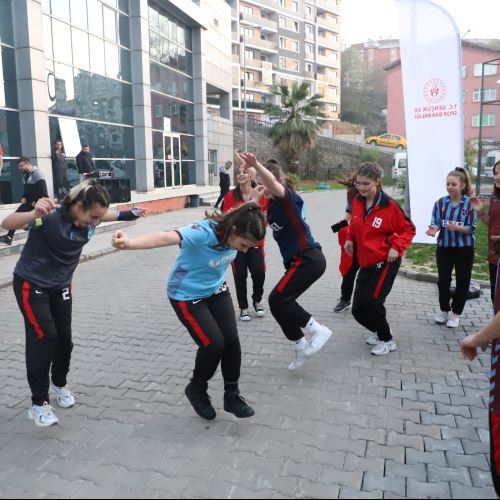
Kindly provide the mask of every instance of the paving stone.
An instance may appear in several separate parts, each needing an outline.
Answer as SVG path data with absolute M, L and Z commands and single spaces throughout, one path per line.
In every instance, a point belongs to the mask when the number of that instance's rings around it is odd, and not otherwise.
M 351 488 L 342 487 L 338 499 L 368 499 L 366 500 L 374 499 L 383 499 L 383 491 L 374 491 L 366 492 L 350 489 Z M 334 498 L 333 496 L 329 498 Z
M 409 464 L 418 464 L 416 463 L 432 464 L 443 467 L 447 466 L 444 452 L 439 451 L 429 452 L 424 452 L 411 449 L 406 450 L 406 463 Z
M 480 442 L 463 439 L 462 443 L 466 454 L 471 455 L 479 453 L 487 454 L 490 453 L 490 442 Z M 453 451 L 455 450 L 450 450 Z
M 349 454 L 346 457 L 344 465 L 344 470 L 349 471 L 356 471 L 371 472 L 378 475 L 382 476 L 384 472 L 385 462 L 383 458 L 371 458 L 359 457 L 355 455 Z
M 439 467 L 429 463 L 428 467 L 428 471 L 429 481 L 433 483 L 443 482 L 454 482 L 462 484 L 465 486 L 472 486 L 470 475 L 468 469 L 464 467 L 452 468 Z
M 368 459 L 369 458 L 382 458 L 392 460 L 396 461 L 394 462 L 404 463 L 405 449 L 401 446 L 383 446 L 369 441 L 366 455 Z
M 410 478 L 407 482 L 407 489 L 409 498 L 433 498 L 446 499 L 451 498 L 451 493 L 449 484 L 444 482 L 440 483 L 428 483 L 420 482 Z
M 475 469 L 471 468 L 469 470 L 472 477 L 472 483 L 474 487 L 482 488 L 488 486 L 492 486 L 493 484 L 492 477 L 490 472 L 483 471 L 479 469 Z
M 468 487 L 455 483 L 451 483 L 451 489 L 453 498 L 474 499 L 496 499 L 497 497 L 493 488 L 491 487 L 480 488 Z
M 438 403 L 436 405 L 436 410 L 439 415 L 459 415 L 465 418 L 470 418 L 471 416 L 470 408 L 467 406 L 455 406 L 445 405 Z
M 459 439 L 438 440 L 426 437 L 424 439 L 425 447 L 425 451 L 451 451 L 458 454 L 464 454 L 464 449 L 462 443 Z
M 435 425 L 425 425 L 415 424 L 411 422 L 406 424 L 406 433 L 409 435 L 425 436 L 432 437 L 438 439 L 441 437 L 441 431 L 439 427 Z
M 385 477 L 400 477 L 413 478 L 419 481 L 426 482 L 427 474 L 425 465 L 421 463 L 417 464 L 402 464 L 387 460 L 386 463 L 385 473 Z
M 446 456 L 447 460 L 449 466 L 454 468 L 459 467 L 463 467 L 476 468 L 485 471 L 489 471 L 490 467 L 487 460 L 485 455 L 480 454 L 472 455 L 459 455 L 452 452 L 446 452 Z
M 451 427 L 456 427 L 455 419 L 453 415 L 437 415 L 421 413 L 422 424 L 427 425 L 437 425 Z
M 386 431 L 382 430 L 363 429 L 356 426 L 351 426 L 350 435 L 351 439 L 356 440 L 360 440 L 373 441 L 379 444 L 385 444 L 386 440 Z
M 391 492 L 402 497 L 405 496 L 406 488 L 406 483 L 405 479 L 401 477 L 397 478 L 384 478 L 370 474 L 371 473 L 366 473 L 363 482 L 363 490 L 368 492 L 375 491 Z
M 424 440 L 422 436 L 412 436 L 394 433 L 395 432 L 390 432 L 388 436 L 388 440 L 387 442 L 388 446 L 402 446 L 406 448 L 413 448 L 417 450 L 424 451 Z

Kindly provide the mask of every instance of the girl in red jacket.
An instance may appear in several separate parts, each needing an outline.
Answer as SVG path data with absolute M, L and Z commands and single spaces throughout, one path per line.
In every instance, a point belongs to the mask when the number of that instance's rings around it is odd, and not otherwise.
M 249 269 L 253 284 L 252 302 L 257 317 L 262 317 L 266 314 L 264 308 L 261 302 L 263 297 L 266 267 L 264 247 L 265 241 L 263 240 L 254 247 L 245 252 L 239 252 L 232 264 L 232 268 L 240 311 L 240 320 L 245 321 L 250 321 L 251 317 L 249 311 L 247 292 L 247 278 Z M 247 172 L 245 167 L 240 166 L 237 175 L 237 185 L 235 189 L 226 194 L 223 201 L 222 208 L 222 212 L 227 212 L 242 205 L 244 203 L 251 201 L 254 194 L 251 175 Z M 260 197 L 259 202 L 264 214 L 267 214 L 268 200 L 264 197 Z
M 401 258 L 410 245 L 415 235 L 415 227 L 411 220 L 406 217 L 400 207 L 387 195 L 383 192 L 381 184 L 381 171 L 375 163 L 366 163 L 361 165 L 356 175 L 356 186 L 360 194 L 354 198 L 351 205 L 351 218 L 344 250 L 352 255 L 355 243 L 360 269 L 354 294 L 352 313 L 356 320 L 374 334 L 367 339 L 367 344 L 372 345 L 372 355 L 384 355 L 396 350 L 397 346 L 386 319 L 385 301 L 391 290 L 401 264 Z

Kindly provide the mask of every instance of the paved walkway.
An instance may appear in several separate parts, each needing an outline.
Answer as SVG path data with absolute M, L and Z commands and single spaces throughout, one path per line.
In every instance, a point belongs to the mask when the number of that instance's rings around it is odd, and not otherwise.
M 25 418 L 30 396 L 25 378 L 23 327 L 10 287 L 0 291 L 0 497 L 107 498 L 127 497 L 236 498 L 495 498 L 489 475 L 487 408 L 489 356 L 484 354 L 473 364 L 466 363 L 458 352 L 460 339 L 486 322 L 492 313 L 487 294 L 467 304 L 460 329 L 452 330 L 434 324 L 432 318 L 438 307 L 436 286 L 399 277 L 387 304 L 392 328 L 399 342 L 399 350 L 383 358 L 373 358 L 364 342 L 366 334 L 347 312 L 337 316 L 331 312 L 339 293 L 338 246 L 328 226 L 343 214 L 344 193 L 305 194 L 309 221 L 318 240 L 322 242 L 329 262 L 327 273 L 303 298 L 302 303 L 320 320 L 330 325 L 337 334 L 298 374 L 287 371 L 291 349 L 271 316 L 239 325 L 244 355 L 241 388 L 258 413 L 252 420 L 240 421 L 222 411 L 222 381 L 219 373 L 209 387 L 219 416 L 209 424 L 195 415 L 183 393 L 194 361 L 195 348 L 164 297 L 165 278 L 178 250 L 174 248 L 143 252 L 115 253 L 80 265 L 75 276 L 74 351 L 70 383 L 79 403 L 71 410 L 56 410 L 62 423 L 53 429 L 38 429 Z M 189 209 L 144 219 L 130 230 L 139 233 L 189 222 L 202 215 L 202 209 Z M 267 245 L 268 265 L 267 293 L 282 274 L 281 260 L 271 237 Z

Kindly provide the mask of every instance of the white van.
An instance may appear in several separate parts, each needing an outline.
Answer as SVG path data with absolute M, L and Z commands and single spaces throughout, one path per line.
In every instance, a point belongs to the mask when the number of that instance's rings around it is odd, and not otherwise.
M 392 175 L 393 179 L 406 174 L 407 164 L 407 152 L 398 152 L 394 154 L 392 166 Z
M 500 161 L 500 150 L 492 150 L 487 153 L 484 170 L 484 177 L 491 178 L 493 178 L 493 168 L 496 163 L 496 162 Z

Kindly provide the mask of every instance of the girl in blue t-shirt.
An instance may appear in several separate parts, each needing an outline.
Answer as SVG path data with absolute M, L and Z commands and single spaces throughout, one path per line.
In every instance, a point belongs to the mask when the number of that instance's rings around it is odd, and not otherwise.
M 113 239 L 113 247 L 124 250 L 148 249 L 179 245 L 180 253 L 169 275 L 167 287 L 167 295 L 178 317 L 198 346 L 198 350 L 192 379 L 184 391 L 197 414 L 206 420 L 214 420 L 216 414 L 208 394 L 208 381 L 212 378 L 220 363 L 224 382 L 224 410 L 240 418 L 252 417 L 255 411 L 240 396 L 238 384 L 241 366 L 241 351 L 232 299 L 225 282 L 225 272 L 239 251 L 246 252 L 265 238 L 266 222 L 261 209 L 257 204 L 251 202 L 225 214 L 214 214 L 205 219 L 174 231 L 151 233 L 131 240 L 122 230 L 117 231 Z
M 270 294 L 269 303 L 271 311 L 287 338 L 294 342 L 293 357 L 288 369 L 293 370 L 301 368 L 307 359 L 322 348 L 332 334 L 331 330 L 315 321 L 313 317 L 298 304 L 297 299 L 315 282 L 323 275 L 326 269 L 326 260 L 318 243 L 314 240 L 309 227 L 304 218 L 304 202 L 287 179 L 278 163 L 274 160 L 267 161 L 267 168 L 258 162 L 254 154 L 248 153 L 236 153 L 238 160 L 249 169 L 255 169 L 261 195 L 269 199 L 268 212 L 268 221 L 283 258 L 286 273 Z M 311 337 L 307 341 L 304 332 Z

